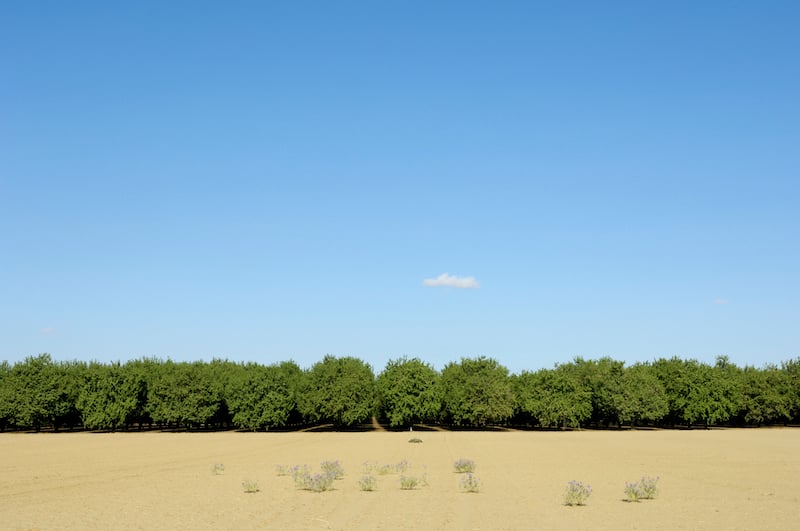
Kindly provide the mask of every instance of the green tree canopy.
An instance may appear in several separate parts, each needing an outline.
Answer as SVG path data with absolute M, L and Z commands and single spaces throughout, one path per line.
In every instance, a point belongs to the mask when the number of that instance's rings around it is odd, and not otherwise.
M 579 427 L 591 417 L 592 411 L 591 391 L 585 386 L 572 366 L 559 366 L 553 370 L 543 369 L 536 372 L 522 372 L 516 380 L 517 406 L 519 410 L 529 415 L 543 427 Z
M 7 376 L 11 393 L 15 419 L 19 425 L 36 428 L 37 430 L 46 425 L 57 427 L 66 420 L 70 421 L 77 416 L 76 401 L 80 382 L 82 365 L 76 362 L 54 363 L 49 354 L 42 354 L 36 357 L 28 357 L 21 363 L 15 364 Z
M 613 398 L 614 406 L 621 424 L 635 425 L 641 423 L 656 423 L 666 416 L 670 410 L 665 390 L 661 382 L 647 364 L 634 364 L 623 371 L 619 391 Z
M 514 414 L 514 398 L 507 369 L 492 358 L 480 357 L 478 358 L 462 358 L 460 363 L 448 363 L 441 373 L 440 384 L 444 419 L 454 425 L 483 426 L 494 423 L 504 422 Z
M 437 382 L 439 375 L 433 368 L 416 358 L 410 359 L 403 358 L 396 360 L 390 360 L 381 374 L 377 377 L 376 386 L 378 407 L 379 413 L 389 421 L 390 427 L 407 426 L 416 423 L 433 420 L 439 412 L 441 404 Z
M 148 404 L 153 420 L 159 423 L 175 424 L 190 427 L 196 427 L 210 423 L 218 414 L 221 403 L 220 388 L 212 383 L 211 374 L 206 365 L 200 362 L 190 363 L 169 361 L 158 367 L 152 385 L 148 391 Z
M 371 367 L 361 360 L 353 357 L 336 357 L 329 355 L 312 366 L 306 376 L 298 405 L 303 415 L 312 422 L 330 422 L 338 426 L 349 426 L 369 421 L 375 410 L 375 378 Z
M 584 387 L 589 390 L 591 394 L 592 412 L 590 420 L 596 423 L 604 422 L 608 424 L 612 423 L 619 424 L 620 420 L 619 401 L 614 399 L 621 394 L 624 371 L 624 362 L 614 360 L 609 357 L 604 357 L 597 360 L 588 360 L 578 357 L 571 363 L 564 366 L 570 368 L 580 380 Z
M 94 362 L 88 365 L 85 377 L 77 398 L 77 406 L 82 418 L 83 424 L 86 428 L 93 429 L 115 430 L 128 425 L 133 422 L 137 415 L 143 409 L 146 390 L 146 384 L 140 374 L 130 368 L 134 365 L 123 365 L 119 363 L 103 364 Z
M 6 360 L 0 361 L 0 431 L 4 430 L 6 427 L 15 423 L 15 408 L 14 399 L 15 392 L 12 387 L 11 370 L 11 366 Z
M 232 376 L 228 401 L 234 424 L 240 428 L 252 430 L 265 429 L 285 426 L 291 413 L 295 406 L 290 383 L 289 375 L 280 366 L 264 366 L 251 363 L 243 366 L 239 366 Z

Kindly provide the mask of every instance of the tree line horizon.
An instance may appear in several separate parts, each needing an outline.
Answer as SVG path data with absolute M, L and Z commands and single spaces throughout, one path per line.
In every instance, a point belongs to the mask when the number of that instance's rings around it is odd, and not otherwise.
M 786 425 L 800 421 L 800 358 L 757 368 L 750 366 L 739 367 L 721 355 L 713 365 L 677 357 L 630 364 L 607 357 L 591 360 L 578 357 L 549 369 L 511 373 L 493 357 L 464 357 L 437 370 L 418 358 L 393 358 L 377 376 L 370 365 L 357 357 L 328 355 L 305 370 L 291 360 L 267 365 L 218 359 L 191 362 L 144 358 L 121 362 L 55 361 L 46 353 L 12 364 L 0 361 L 0 430 L 81 429 L 110 431 L 149 428 L 208 428 L 248 430 L 295 429 L 324 423 L 341 429 L 368 423 L 373 417 L 395 429 L 421 424 L 471 428 L 498 426 L 533 428 L 745 426 Z

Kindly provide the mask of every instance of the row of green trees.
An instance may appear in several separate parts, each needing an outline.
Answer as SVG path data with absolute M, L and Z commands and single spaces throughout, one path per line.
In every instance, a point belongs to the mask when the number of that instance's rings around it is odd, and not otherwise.
M 491 357 L 464 358 L 438 371 L 417 358 L 391 360 L 377 377 L 370 366 L 358 358 L 328 356 L 305 371 L 292 361 L 271 365 L 214 360 L 210 362 L 176 362 L 147 358 L 121 363 L 57 362 L 45 354 L 13 364 L 0 362 L 0 429 L 31 429 L 71 427 L 112 430 L 147 427 L 233 427 L 250 430 L 293 427 L 327 422 L 339 427 L 363 424 L 374 415 L 394 428 L 424 423 L 471 427 L 506 425 L 538 427 L 567 427 L 645 425 L 662 426 L 783 424 L 800 421 L 800 359 L 760 368 L 738 367 L 722 356 L 712 365 L 674 358 L 630 365 L 608 358 L 586 360 L 579 358 L 551 369 L 513 374 Z

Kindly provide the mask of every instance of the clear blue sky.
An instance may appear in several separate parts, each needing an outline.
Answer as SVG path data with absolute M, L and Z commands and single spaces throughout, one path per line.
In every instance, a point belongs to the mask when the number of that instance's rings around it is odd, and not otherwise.
M 796 2 L 369 2 L 69 2 L 6 2 L 0 9 L 0 358 L 12 362 L 47 351 L 55 358 L 109 361 L 151 356 L 180 360 L 295 361 L 306 368 L 327 354 L 360 356 L 379 372 L 390 358 L 415 355 L 439 368 L 464 356 L 493 356 L 514 372 L 605 355 L 631 363 L 675 355 L 712 362 L 720 354 L 743 366 L 800 357 L 800 4 Z

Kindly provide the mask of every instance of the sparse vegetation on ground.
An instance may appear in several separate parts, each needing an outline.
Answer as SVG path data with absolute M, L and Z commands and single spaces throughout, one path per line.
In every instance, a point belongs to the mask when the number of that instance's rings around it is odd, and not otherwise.
M 715 430 L 703 432 L 660 430 L 625 433 L 612 431 L 558 432 L 424 432 L 425 446 L 408 448 L 408 433 L 300 433 L 106 434 L 70 433 L 52 436 L 0 434 L 0 467 L 4 471 L 0 489 L 0 513 L 8 529 L 123 529 L 134 521 L 142 528 L 180 528 L 189 525 L 219 529 L 259 527 L 264 522 L 275 528 L 395 529 L 400 528 L 451 529 L 463 527 L 463 511 L 468 508 L 468 525 L 485 529 L 527 529 L 532 526 L 545 529 L 596 527 L 634 529 L 646 522 L 648 529 L 696 528 L 699 521 L 708 529 L 792 529 L 797 511 L 790 494 L 795 490 L 800 429 L 785 428 L 769 430 Z M 277 477 L 275 464 L 293 465 L 307 463 L 310 474 L 320 473 L 323 459 L 340 461 L 345 479 L 332 481 L 333 491 L 296 490 L 291 476 Z M 362 474 L 361 464 L 367 457 L 377 463 L 396 463 L 406 456 L 411 464 L 403 475 L 421 477 L 426 472 L 430 488 L 419 482 L 413 490 L 400 490 L 400 475 Z M 642 477 L 659 477 L 655 502 L 622 503 L 625 481 L 638 484 Z M 591 483 L 593 491 L 584 508 L 562 506 L 564 490 L 569 478 Z M 459 457 L 471 458 L 478 465 L 472 476 L 480 480 L 478 493 L 468 493 L 465 483 L 468 473 L 454 474 L 454 461 Z M 109 494 L 123 488 L 131 504 L 108 504 Z M 243 479 L 259 480 L 260 492 L 244 494 Z M 372 475 L 375 492 L 361 491 L 361 475 Z M 41 511 L 42 480 L 46 482 L 49 513 Z M 225 475 L 212 476 L 213 463 L 225 463 Z M 425 520 L 409 520 L 409 515 L 425 513 Z M 381 511 L 363 510 L 372 503 L 379 503 Z
M 624 489 L 625 501 L 632 502 L 637 502 L 643 499 L 647 500 L 654 499 L 657 495 L 659 478 L 657 477 L 644 476 L 637 482 L 626 482 Z
M 470 473 L 474 472 L 476 468 L 476 464 L 473 460 L 464 458 L 460 458 L 454 462 L 454 468 L 457 473 Z
M 373 491 L 377 490 L 377 480 L 374 476 L 370 475 L 364 475 L 359 479 L 358 484 L 361 491 Z
M 247 479 L 242 481 L 242 487 L 245 493 L 255 493 L 260 491 L 260 487 L 258 481 Z
M 460 489 L 465 492 L 470 493 L 478 493 L 481 488 L 481 481 L 475 476 L 471 473 L 466 473 L 466 475 L 460 479 L 459 484 Z
M 580 481 L 571 480 L 567 485 L 564 497 L 564 505 L 571 506 L 580 506 L 585 505 L 592 492 L 591 486 Z

